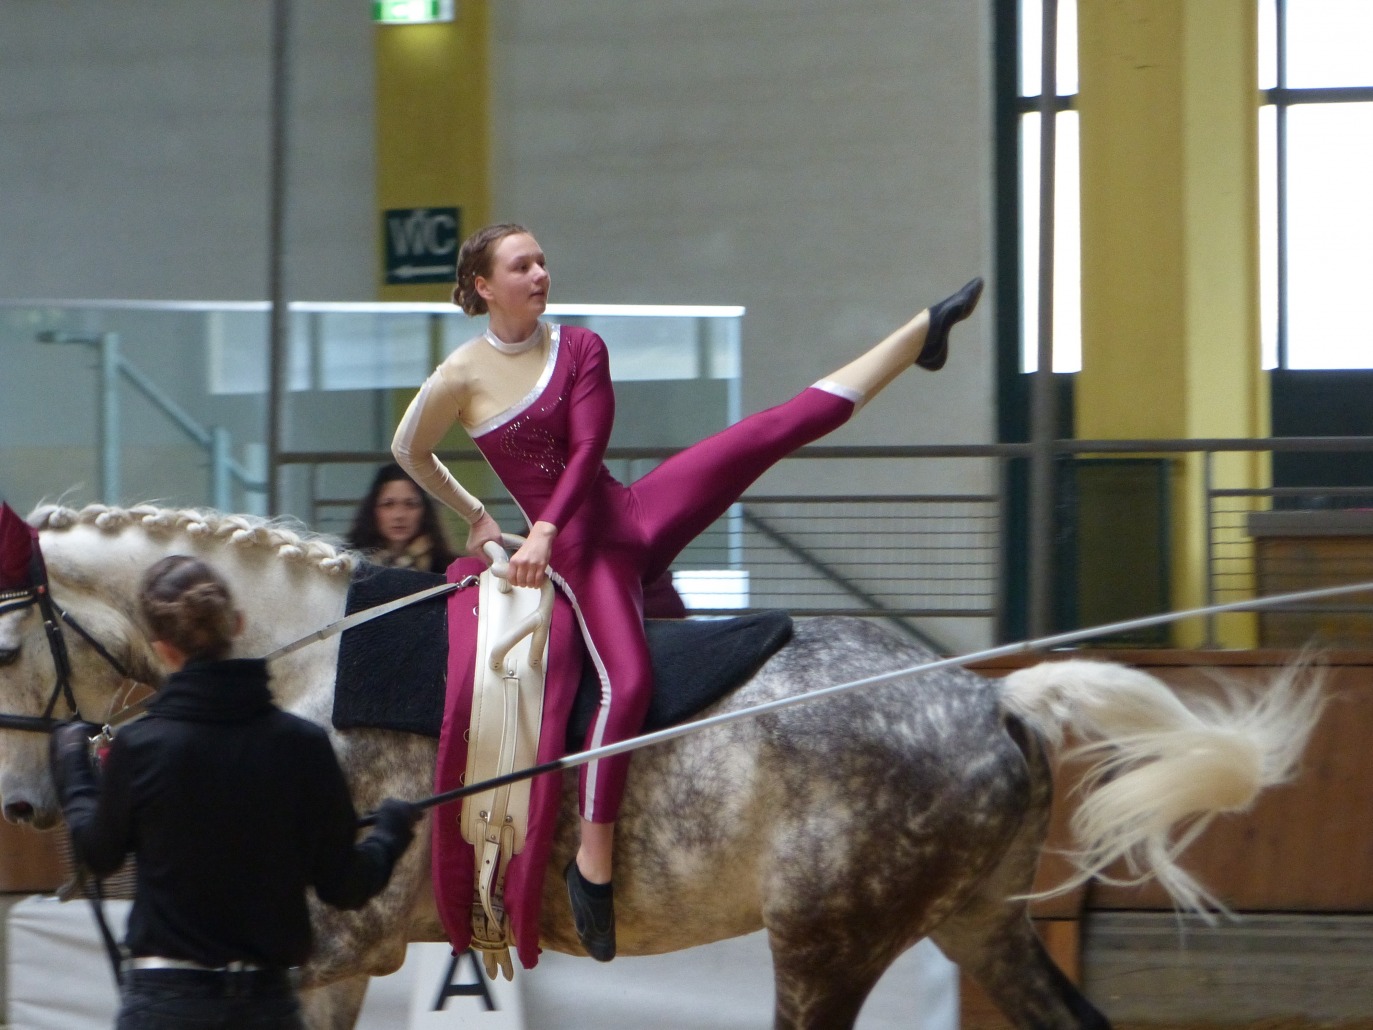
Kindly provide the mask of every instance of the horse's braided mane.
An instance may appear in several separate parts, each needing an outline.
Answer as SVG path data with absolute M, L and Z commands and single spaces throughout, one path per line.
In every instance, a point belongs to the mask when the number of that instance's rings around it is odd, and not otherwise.
M 338 546 L 328 537 L 311 531 L 290 519 L 267 519 L 257 516 L 222 513 L 206 509 L 166 509 L 147 503 L 124 508 L 92 503 L 78 510 L 55 504 L 42 504 L 31 513 L 28 521 L 38 529 L 60 531 L 84 524 L 112 532 L 128 527 L 138 527 L 153 535 L 183 534 L 195 540 L 205 542 L 217 541 L 239 547 L 269 548 L 284 560 L 313 566 L 329 574 L 350 574 L 359 561 L 359 555 Z

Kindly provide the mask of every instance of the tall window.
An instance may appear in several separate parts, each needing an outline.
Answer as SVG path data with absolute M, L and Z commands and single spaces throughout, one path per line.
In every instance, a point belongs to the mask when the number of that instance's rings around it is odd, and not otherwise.
M 1076 0 L 1062 0 L 1057 4 L 1055 125 L 1053 327 L 1054 371 L 1075 372 L 1081 369 L 1081 305 L 1078 113 L 1074 108 L 1078 89 Z M 1039 309 L 1041 124 L 1040 101 L 1042 78 L 1043 0 L 1019 0 L 1019 116 L 1021 213 L 1021 368 L 1027 372 L 1038 370 Z
M 1260 111 L 1261 240 L 1264 365 L 1288 369 L 1373 368 L 1373 319 L 1368 310 L 1373 287 L 1373 3 L 1368 0 L 1259 0 L 1260 83 L 1266 101 Z

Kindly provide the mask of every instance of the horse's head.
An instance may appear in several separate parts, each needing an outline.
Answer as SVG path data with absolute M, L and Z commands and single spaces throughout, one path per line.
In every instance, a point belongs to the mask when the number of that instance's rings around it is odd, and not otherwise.
M 150 654 L 121 600 L 128 590 L 105 570 L 72 571 L 70 547 L 60 547 L 55 561 L 49 562 L 37 534 L 6 506 L 0 509 L 0 716 L 38 719 L 50 713 L 53 718 L 81 717 L 98 722 L 110 714 L 110 700 L 126 678 L 123 669 L 153 675 Z M 61 817 L 47 766 L 47 733 L 0 722 L 0 798 L 5 819 L 49 829 Z M 61 670 L 66 670 L 66 690 L 62 685 Z M 55 633 L 45 627 L 45 620 L 57 628 Z
M 0 798 L 3 802 L 4 817 L 9 821 L 30 823 L 39 828 L 48 828 L 55 824 L 59 815 L 55 795 L 47 768 L 47 734 L 10 729 L 0 731 Z M 20 610 L 13 610 L 0 616 L 0 713 L 39 717 L 43 712 L 51 686 L 43 686 L 45 676 L 37 658 L 47 656 L 41 621 L 33 605 Z M 51 664 L 49 660 L 46 677 L 51 682 Z
M 44 716 L 58 683 L 56 646 L 64 648 L 70 665 L 69 683 L 79 716 L 98 723 L 109 719 L 129 678 L 151 685 L 160 681 L 162 674 L 138 615 L 138 586 L 147 568 L 168 553 L 190 553 L 204 557 L 224 573 L 248 621 L 238 645 L 244 655 L 262 654 L 340 615 L 355 558 L 321 538 L 255 517 L 141 506 L 126 509 L 92 505 L 79 511 L 53 506 L 39 507 L 26 523 L 6 507 L 0 508 L 0 716 Z M 5 818 L 46 829 L 61 817 L 47 767 L 47 735 L 8 727 L 0 719 L 0 797 Z M 274 673 L 274 691 L 295 699 L 306 685 L 332 687 L 332 666 L 320 653 L 321 662 L 305 657 Z M 54 644 L 47 629 L 33 588 L 47 580 L 54 609 L 72 618 L 53 617 L 62 641 Z M 51 713 L 59 719 L 77 714 L 60 688 Z

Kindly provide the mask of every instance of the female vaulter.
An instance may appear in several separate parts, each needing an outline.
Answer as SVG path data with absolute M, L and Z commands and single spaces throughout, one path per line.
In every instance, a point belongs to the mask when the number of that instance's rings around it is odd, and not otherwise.
M 591 330 L 543 322 L 550 284 L 546 258 L 535 237 L 522 226 L 506 223 L 480 229 L 460 249 L 454 300 L 469 316 L 489 315 L 488 330 L 453 351 L 426 380 L 401 421 L 392 444 L 395 458 L 418 483 L 469 522 L 468 551 L 480 555 L 482 544 L 502 539 L 499 525 L 433 454 L 452 424 L 460 422 L 518 505 L 529 525 L 527 541 L 510 560 L 511 583 L 536 588 L 549 576 L 570 600 L 601 683 L 600 704 L 585 743 L 588 749 L 626 740 L 639 732 L 649 703 L 652 675 L 643 621 L 643 587 L 660 582 L 677 553 L 721 515 L 776 461 L 838 428 L 903 370 L 915 363 L 934 372 L 945 364 L 950 328 L 972 314 L 983 288 L 980 277 L 915 317 L 860 356 L 780 406 L 759 412 L 671 457 L 628 487 L 615 480 L 603 463 L 615 410 L 605 342 Z M 608 962 L 615 954 L 612 877 L 613 834 L 630 758 L 627 754 L 588 763 L 580 771 L 581 838 L 578 852 L 564 872 L 579 937 L 591 957 Z

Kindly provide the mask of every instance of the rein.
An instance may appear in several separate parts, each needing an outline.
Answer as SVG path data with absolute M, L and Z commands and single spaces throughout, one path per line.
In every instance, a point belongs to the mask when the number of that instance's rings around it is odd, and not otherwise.
M 477 581 L 477 576 L 469 576 L 459 582 L 442 584 L 353 613 L 276 649 L 264 656 L 262 660 L 269 662 L 290 654 L 312 643 L 318 642 L 357 626 L 418 603 L 447 595 L 474 585 Z M 154 698 L 148 697 L 119 710 L 103 724 L 103 736 L 112 737 L 112 731 L 120 725 L 144 714 Z

